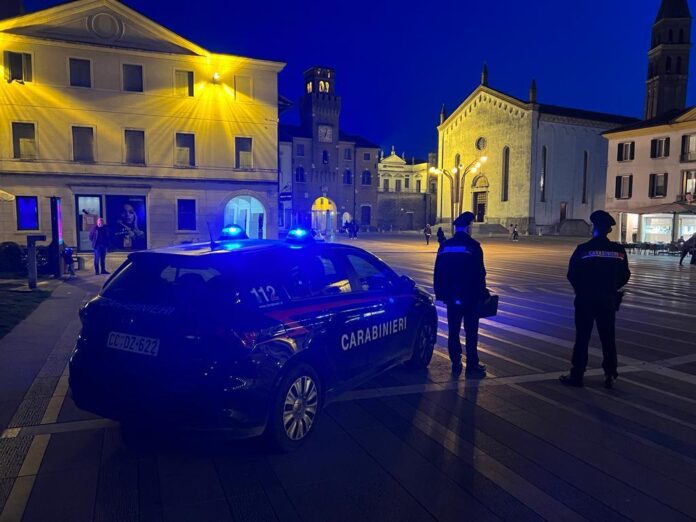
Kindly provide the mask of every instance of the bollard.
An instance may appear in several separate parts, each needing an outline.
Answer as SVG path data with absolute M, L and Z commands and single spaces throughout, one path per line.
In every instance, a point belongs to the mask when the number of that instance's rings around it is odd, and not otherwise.
M 46 235 L 28 235 L 27 240 L 28 256 L 27 260 L 28 278 L 28 285 L 30 289 L 35 289 L 37 286 L 37 269 L 36 246 L 36 241 L 46 241 Z

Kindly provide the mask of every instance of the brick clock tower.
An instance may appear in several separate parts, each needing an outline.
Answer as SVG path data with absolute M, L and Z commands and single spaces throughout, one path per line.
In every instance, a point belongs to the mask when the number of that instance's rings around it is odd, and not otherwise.
M 338 163 L 337 152 L 337 146 L 339 139 L 339 118 L 341 107 L 341 98 L 335 94 L 335 73 L 333 69 L 322 67 L 313 67 L 304 72 L 305 88 L 305 93 L 300 102 L 300 110 L 301 124 L 305 131 L 313 137 L 313 141 L 317 146 L 313 147 L 313 162 L 316 171 L 326 175 L 330 173 L 331 166 L 336 167 Z
M 662 0 L 656 20 L 653 26 L 651 48 L 649 52 L 648 76 L 646 84 L 646 98 L 644 119 L 649 120 L 674 110 L 683 110 L 686 105 L 686 96 L 689 64 L 691 24 L 692 20 L 688 5 L 688 0 Z

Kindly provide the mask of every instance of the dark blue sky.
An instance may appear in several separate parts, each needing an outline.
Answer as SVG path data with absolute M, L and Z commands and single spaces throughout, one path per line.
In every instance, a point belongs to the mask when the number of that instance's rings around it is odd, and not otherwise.
M 445 103 L 449 113 L 478 85 L 482 63 L 488 62 L 490 86 L 527 100 L 530 79 L 537 78 L 539 102 L 641 117 L 651 28 L 661 0 L 505 0 L 463 1 L 301 0 L 296 2 L 272 0 L 186 0 L 125 0 L 126 4 L 211 51 L 278 60 L 288 64 L 279 79 L 280 93 L 295 101 L 302 93 L 302 71 L 318 63 L 336 68 L 337 90 L 343 101 L 341 125 L 345 131 L 363 135 L 388 149 L 393 145 L 410 155 L 422 156 L 436 147 L 436 128 L 440 105 Z M 61 3 L 56 0 L 24 0 L 28 11 Z M 690 83 L 688 102 L 694 104 L 696 84 Z M 283 116 L 283 121 L 295 122 L 296 110 Z

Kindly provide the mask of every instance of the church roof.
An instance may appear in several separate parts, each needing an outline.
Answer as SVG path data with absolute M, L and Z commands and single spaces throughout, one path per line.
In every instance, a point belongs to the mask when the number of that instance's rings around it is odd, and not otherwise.
M 688 4 L 688 0 L 662 0 L 662 2 L 655 22 L 669 18 L 691 18 L 691 16 Z
M 300 125 L 281 124 L 279 127 L 279 142 L 291 142 L 295 138 L 305 138 L 312 139 L 312 132 Z M 380 147 L 362 136 L 349 134 L 341 130 L 339 132 L 339 137 L 340 141 L 353 142 L 357 148 L 378 148 Z
M 640 121 L 637 118 L 612 114 L 558 106 L 545 104 L 540 104 L 539 109 L 540 113 L 545 114 L 561 116 L 595 121 L 599 121 L 624 125 L 633 124 Z

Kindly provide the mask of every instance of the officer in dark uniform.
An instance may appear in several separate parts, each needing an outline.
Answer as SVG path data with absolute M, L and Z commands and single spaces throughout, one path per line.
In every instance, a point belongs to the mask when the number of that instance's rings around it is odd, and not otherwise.
M 458 375 L 462 372 L 460 333 L 463 319 L 466 336 L 466 375 L 472 377 L 485 377 L 486 367 L 479 363 L 477 348 L 479 320 L 478 307 L 487 296 L 483 253 L 480 244 L 469 235 L 470 226 L 475 216 L 470 212 L 465 212 L 454 220 L 455 235 L 441 244 L 438 251 L 434 273 L 434 287 L 436 298 L 447 305 L 448 327 L 448 348 L 451 361 L 453 374 Z
M 622 294 L 618 291 L 629 281 L 630 273 L 626 251 L 620 244 L 610 241 L 607 236 L 616 222 L 607 212 L 598 209 L 590 217 L 593 227 L 593 239 L 578 246 L 571 258 L 567 277 L 576 292 L 575 307 L 576 338 L 572 358 L 572 368 L 569 374 L 560 376 L 561 382 L 567 385 L 581 387 L 588 359 L 588 346 L 595 321 L 603 349 L 603 367 L 605 375 L 605 387 L 612 388 L 614 379 L 618 378 L 615 336 L 615 316 Z

